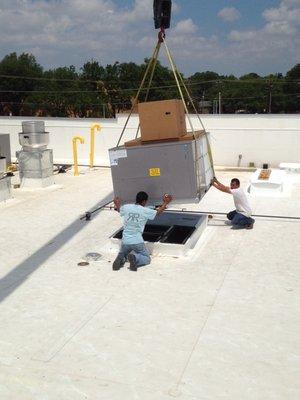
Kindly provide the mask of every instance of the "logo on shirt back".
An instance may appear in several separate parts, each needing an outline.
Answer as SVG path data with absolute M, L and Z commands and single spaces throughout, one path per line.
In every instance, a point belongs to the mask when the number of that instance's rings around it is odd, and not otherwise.
M 139 222 L 140 214 L 136 213 L 129 213 L 127 220 L 127 222 Z

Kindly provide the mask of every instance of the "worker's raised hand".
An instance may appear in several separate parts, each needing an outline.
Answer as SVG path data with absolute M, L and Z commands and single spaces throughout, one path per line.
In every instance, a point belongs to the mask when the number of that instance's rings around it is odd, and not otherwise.
M 172 200 L 172 196 L 168 194 L 165 194 L 163 197 L 163 202 L 167 204 L 169 204 Z
M 172 196 L 168 194 L 164 194 L 163 199 L 163 203 L 157 210 L 157 215 L 159 215 L 164 211 L 167 209 L 167 205 L 172 201 Z
M 115 197 L 113 201 L 114 202 L 115 210 L 118 211 L 120 210 L 121 205 L 121 201 L 119 197 Z

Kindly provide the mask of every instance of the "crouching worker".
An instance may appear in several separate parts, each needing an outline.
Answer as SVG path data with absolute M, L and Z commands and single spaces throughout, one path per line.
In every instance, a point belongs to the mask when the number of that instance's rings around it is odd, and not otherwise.
M 166 209 L 168 204 L 172 201 L 172 196 L 168 195 L 164 195 L 162 204 L 156 211 L 145 206 L 148 200 L 148 194 L 144 192 L 139 192 L 136 196 L 136 204 L 127 204 L 122 206 L 119 198 L 114 199 L 115 208 L 123 218 L 123 225 L 124 223 L 122 243 L 120 251 L 113 264 L 113 270 L 118 270 L 125 265 L 126 260 L 128 260 L 130 264 L 130 270 L 137 271 L 137 267 L 150 264 L 151 261 L 149 253 L 145 246 L 142 235 L 146 224 L 148 220 L 152 220 Z
M 233 195 L 234 202 L 236 210 L 229 212 L 227 215 L 228 220 L 230 220 L 233 227 L 240 228 L 252 229 L 255 221 L 251 216 L 252 212 L 251 208 L 245 193 L 241 187 L 240 188 L 240 183 L 239 179 L 235 178 L 231 179 L 230 187 L 225 186 L 219 182 L 215 177 L 212 181 L 212 185 L 219 190 L 223 192 L 228 193 Z

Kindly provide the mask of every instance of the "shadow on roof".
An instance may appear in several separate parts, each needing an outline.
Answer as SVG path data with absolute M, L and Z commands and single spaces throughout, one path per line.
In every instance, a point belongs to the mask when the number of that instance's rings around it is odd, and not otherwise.
M 29 276 L 33 273 L 48 259 L 54 254 L 68 241 L 84 228 L 86 223 L 85 220 L 80 221 L 79 217 L 75 221 L 68 226 L 62 231 L 50 240 L 51 242 L 51 247 L 48 242 L 16 267 L 0 280 L 0 303 L 4 300 L 17 289 L 20 285 L 24 283 Z M 108 203 L 113 197 L 113 193 L 110 193 L 93 207 L 92 210 Z

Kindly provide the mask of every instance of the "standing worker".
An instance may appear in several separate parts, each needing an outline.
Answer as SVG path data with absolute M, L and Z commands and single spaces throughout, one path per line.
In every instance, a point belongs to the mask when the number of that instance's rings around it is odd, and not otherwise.
M 251 208 L 245 193 L 241 187 L 239 179 L 235 178 L 231 179 L 230 188 L 222 184 L 215 178 L 212 181 L 212 185 L 219 190 L 226 193 L 233 195 L 236 210 L 229 212 L 227 215 L 228 220 L 230 220 L 232 225 L 236 228 L 240 228 L 253 229 L 253 225 L 255 221 L 251 216 L 252 212 Z
M 146 224 L 148 220 L 152 220 L 166 209 L 168 204 L 172 201 L 172 196 L 168 195 L 163 195 L 163 203 L 156 211 L 145 206 L 148 200 L 148 194 L 142 191 L 136 194 L 136 204 L 128 204 L 121 206 L 121 201 L 118 197 L 114 199 L 115 208 L 123 218 L 124 225 L 122 243 L 120 251 L 113 264 L 113 270 L 118 270 L 124 266 L 126 259 L 128 259 L 131 271 L 137 271 L 137 267 L 150 264 L 151 261 L 149 253 L 145 246 L 142 235 Z

